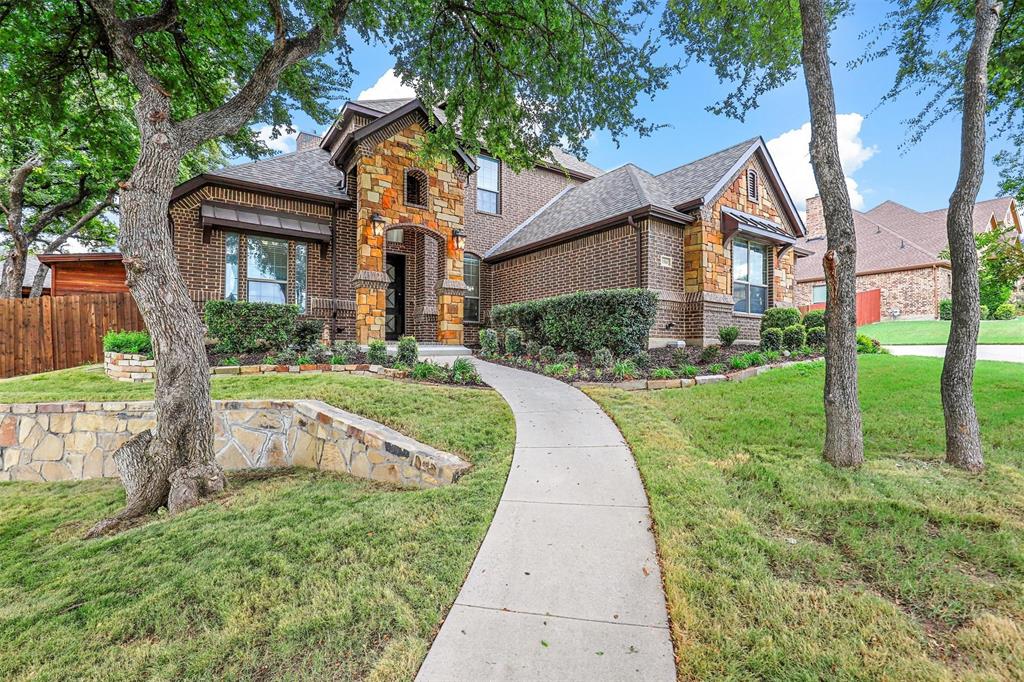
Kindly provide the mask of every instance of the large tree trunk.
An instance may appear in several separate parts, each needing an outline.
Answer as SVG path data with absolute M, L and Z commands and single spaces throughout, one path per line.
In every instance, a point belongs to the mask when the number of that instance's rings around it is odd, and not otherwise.
M 945 422 L 947 463 L 971 471 L 981 471 L 984 466 L 979 426 L 973 398 L 973 379 L 980 320 L 979 264 L 973 229 L 973 212 L 984 174 L 985 146 L 985 126 L 988 56 L 999 19 L 1000 4 L 986 0 L 977 0 L 975 32 L 969 52 L 965 71 L 960 168 L 957 183 L 950 198 L 947 219 L 947 231 L 952 269 L 952 319 L 941 379 L 941 391 Z
M 202 496 L 224 489 L 223 471 L 214 458 L 210 383 L 204 345 L 204 327 L 177 267 L 167 220 L 167 210 L 178 175 L 181 152 L 168 123 L 168 99 L 158 96 L 143 96 L 135 108 L 142 139 L 139 159 L 121 193 L 119 246 L 123 255 L 128 285 L 152 339 L 157 365 L 155 396 L 156 425 L 154 432 L 128 442 L 114 457 L 122 477 L 132 485 L 126 485 L 127 505 L 117 516 L 97 524 L 89 533 L 95 535 L 115 529 L 121 522 L 151 512 L 166 504 L 172 515 L 198 503 Z
M 826 335 L 824 403 L 826 430 L 823 454 L 825 459 L 837 467 L 857 467 L 863 463 L 863 443 L 858 388 L 856 330 L 856 238 L 849 196 L 839 154 L 835 105 L 828 55 L 828 35 L 822 0 L 800 0 L 802 27 L 802 57 L 811 115 L 811 131 L 810 154 L 815 177 L 822 201 L 827 237 L 827 251 L 823 260 L 827 288 L 826 311 L 827 318 Z
M 49 266 L 43 263 L 40 263 L 34 276 L 29 298 L 37 298 L 41 296 L 44 288 L 46 277 L 50 270 Z
M 22 298 L 22 287 L 26 271 L 27 255 L 26 251 L 18 244 L 17 240 L 12 240 L 11 250 L 3 263 L 2 274 L 0 278 L 0 298 L 5 299 Z

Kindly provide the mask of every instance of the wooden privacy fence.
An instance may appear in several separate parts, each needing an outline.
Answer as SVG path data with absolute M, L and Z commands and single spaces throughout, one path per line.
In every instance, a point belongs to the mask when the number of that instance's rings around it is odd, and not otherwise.
M 856 315 L 857 319 L 856 323 L 858 327 L 880 321 L 881 317 L 880 313 L 881 295 L 880 289 L 874 289 L 865 291 L 858 292 L 856 298 Z M 817 310 L 825 308 L 825 303 L 815 303 L 815 304 L 799 306 L 799 309 L 803 315 L 810 310 Z
M 128 292 L 121 293 L 42 297 L 31 299 L 0 299 L 0 378 L 54 370 L 103 361 L 102 337 L 109 329 L 142 330 L 144 325 L 136 304 Z

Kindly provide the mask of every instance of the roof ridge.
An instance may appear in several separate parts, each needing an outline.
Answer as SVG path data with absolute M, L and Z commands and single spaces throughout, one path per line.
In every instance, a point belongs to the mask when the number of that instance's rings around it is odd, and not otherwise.
M 904 235 L 891 228 L 876 221 L 865 214 L 861 213 L 864 219 L 891 234 L 897 237 L 918 251 L 929 257 L 938 259 L 938 254 L 934 255 L 927 250 Z
M 664 171 L 653 177 L 659 177 L 710 158 L 726 152 L 741 146 L 748 146 L 759 140 L 761 136 L 756 136 L 723 148 Z
M 629 162 L 623 165 L 630 179 L 636 193 L 640 206 L 646 206 L 653 205 L 653 200 L 648 194 L 645 188 L 638 177 L 637 172 L 641 170 L 636 164 Z

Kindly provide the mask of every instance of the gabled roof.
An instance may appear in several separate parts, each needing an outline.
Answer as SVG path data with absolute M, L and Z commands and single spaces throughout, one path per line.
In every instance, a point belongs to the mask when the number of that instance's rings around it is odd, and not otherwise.
M 350 200 L 344 185 L 344 173 L 330 162 L 330 152 L 320 148 L 314 148 L 284 154 L 208 172 L 191 179 L 175 188 L 173 198 L 180 197 L 206 184 L 218 184 L 257 191 L 286 194 L 315 201 L 346 202 Z
M 631 163 L 622 166 L 564 192 L 517 228 L 488 251 L 484 258 L 492 259 L 507 257 L 602 226 L 609 221 L 626 219 L 650 211 L 664 218 L 682 223 L 694 221 L 688 212 L 703 205 L 711 205 L 726 186 L 754 154 L 761 153 L 783 204 L 780 208 L 788 214 L 790 221 L 802 235 L 803 224 L 784 187 L 762 139 L 758 136 L 655 176 Z
M 948 263 L 940 254 L 947 248 L 946 219 L 947 209 L 919 212 L 891 200 L 886 201 L 866 212 L 853 211 L 857 242 L 857 274 L 919 268 Z M 991 222 L 994 216 L 996 222 L 1015 221 L 1013 210 L 1015 204 L 1012 198 L 1005 197 L 978 202 L 974 209 L 974 232 L 979 233 L 991 228 Z M 796 277 L 798 281 L 820 280 L 824 278 L 821 259 L 826 249 L 826 239 L 822 237 L 802 240 L 799 245 L 812 252 L 810 256 L 797 260 Z

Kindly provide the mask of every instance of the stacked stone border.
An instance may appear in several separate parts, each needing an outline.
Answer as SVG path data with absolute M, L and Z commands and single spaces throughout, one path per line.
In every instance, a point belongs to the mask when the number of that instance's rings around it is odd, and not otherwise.
M 748 368 L 725 374 L 707 375 L 698 376 L 694 378 L 683 378 L 656 380 L 652 379 L 644 379 L 614 382 L 589 382 L 585 381 L 575 382 L 572 385 L 578 388 L 614 388 L 631 391 L 648 390 L 657 390 L 673 388 L 687 388 L 692 386 L 730 381 L 741 381 L 758 376 L 774 369 L 818 361 L 822 358 L 817 358 Z
M 395 379 L 406 379 L 409 372 L 376 365 L 362 364 L 333 365 L 329 364 L 288 365 L 260 364 L 258 365 L 236 365 L 212 367 L 209 370 L 210 375 L 236 375 L 290 373 L 320 374 L 330 372 L 367 376 L 378 376 Z M 140 355 L 106 352 L 104 365 L 107 376 L 118 381 L 138 383 L 153 381 L 155 377 L 155 361 Z
M 455 483 L 471 465 L 455 455 L 434 449 L 381 424 L 318 401 L 247 400 L 243 401 L 214 401 L 214 444 L 217 461 L 227 470 L 291 466 L 346 473 L 366 479 L 417 488 L 432 488 Z M 0 480 L 57 481 L 119 476 L 113 460 L 113 452 L 133 435 L 155 425 L 153 401 L 134 402 L 75 402 L 28 404 L 0 404 Z

